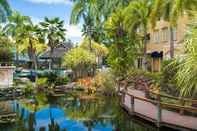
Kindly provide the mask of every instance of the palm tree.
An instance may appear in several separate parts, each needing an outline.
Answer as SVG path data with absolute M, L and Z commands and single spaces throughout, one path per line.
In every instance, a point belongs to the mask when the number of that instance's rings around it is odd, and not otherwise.
M 110 16 L 119 6 L 124 7 L 122 6 L 127 6 L 128 4 L 131 0 L 72 0 L 74 1 L 74 5 L 72 11 L 70 22 L 72 24 L 78 24 L 81 19 L 84 21 L 83 28 L 84 35 L 88 36 L 89 39 L 92 39 L 97 42 L 102 43 L 102 42 L 104 35 L 104 24 Z M 91 48 L 91 40 L 89 40 L 90 46 Z
M 21 42 L 22 39 L 21 34 L 23 33 L 24 27 L 25 25 L 30 23 L 31 22 L 29 17 L 27 16 L 23 16 L 19 14 L 21 13 L 17 12 L 13 12 L 11 16 L 8 17 L 9 23 L 3 28 L 5 28 L 5 32 L 10 36 L 12 37 L 12 40 L 15 45 L 16 55 L 16 66 L 18 66 L 19 60 L 19 46 Z
M 196 9 L 197 9 L 197 1 L 195 0 L 155 0 L 153 4 L 153 8 L 151 14 L 151 23 L 153 24 L 153 28 L 158 19 L 163 18 L 165 20 L 170 22 L 170 57 L 173 58 L 174 58 L 174 40 L 173 29 L 176 27 L 177 21 L 179 17 L 184 15 L 185 14 L 190 14 L 190 11 Z
M 147 41 L 147 33 L 149 21 L 149 18 L 151 10 L 151 6 L 152 2 L 151 1 L 143 0 L 138 0 L 140 1 L 135 1 L 130 3 L 129 5 L 125 10 L 125 23 L 124 21 L 127 30 L 132 36 L 133 32 L 139 32 L 139 34 L 142 34 L 142 42 L 144 46 L 144 53 L 143 51 L 144 57 L 144 65 L 145 63 L 146 64 L 146 59 Z M 146 65 L 145 67 L 146 69 Z
M 11 9 L 8 2 L 6 1 L 8 0 L 0 0 L 0 20 L 1 22 L 5 22 L 7 18 L 7 15 L 8 17 L 11 13 Z
M 52 69 L 53 57 L 54 49 L 60 42 L 65 40 L 65 33 L 66 29 L 64 29 L 64 21 L 63 21 L 56 17 L 57 18 L 52 18 L 50 19 L 46 17 L 44 21 L 42 22 L 40 22 L 40 32 L 43 33 L 44 38 L 46 38 L 48 46 L 50 47 L 50 59 L 51 59 L 49 64 L 49 68 L 50 70 Z
M 197 27 L 195 22 L 195 25 L 192 25 L 186 36 L 185 44 L 186 50 L 186 54 L 179 60 L 181 60 L 181 64 L 178 66 L 178 70 L 176 75 L 176 79 L 178 84 L 177 84 L 181 92 L 181 95 L 184 96 L 190 96 L 197 98 L 197 62 L 197 38 L 196 40 L 197 32 Z
M 29 24 L 24 26 L 23 34 L 22 32 L 21 35 L 22 41 L 21 39 L 22 44 L 20 46 L 19 44 L 20 50 L 19 48 L 20 52 L 24 52 L 28 54 L 30 60 L 33 64 L 34 69 L 37 70 L 37 59 L 39 52 L 43 51 L 44 50 L 46 46 L 39 40 L 40 38 L 39 33 L 37 31 L 39 30 L 37 26 L 35 25 L 32 24 L 34 23 L 29 23 Z

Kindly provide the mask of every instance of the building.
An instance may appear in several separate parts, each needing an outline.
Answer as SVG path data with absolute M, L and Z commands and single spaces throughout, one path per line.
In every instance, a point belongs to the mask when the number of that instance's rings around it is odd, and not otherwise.
M 70 42 L 66 42 L 68 43 L 61 43 L 57 45 L 54 49 L 52 56 L 52 57 L 54 61 L 52 69 L 53 68 L 61 68 L 62 66 L 62 59 L 65 54 L 66 53 L 72 48 L 73 44 Z M 39 57 L 40 61 L 40 63 L 44 63 L 45 65 L 43 66 L 49 67 L 50 65 L 51 56 L 50 55 L 50 49 L 48 49 Z M 41 62 L 42 59 L 43 62 Z
M 149 29 L 149 38 L 147 45 L 147 53 L 150 58 L 149 63 L 147 64 L 149 68 L 152 72 L 157 72 L 161 70 L 161 64 L 164 59 L 170 59 L 170 27 L 169 23 L 163 20 L 161 20 L 157 22 L 155 27 L 154 29 L 150 28 Z M 185 16 L 178 19 L 176 28 L 173 28 L 173 33 L 174 51 L 174 56 L 176 57 L 181 55 L 182 53 L 183 55 L 183 42 L 187 26 L 188 21 L 188 17 Z M 141 61 L 137 60 L 139 61 L 138 63 Z

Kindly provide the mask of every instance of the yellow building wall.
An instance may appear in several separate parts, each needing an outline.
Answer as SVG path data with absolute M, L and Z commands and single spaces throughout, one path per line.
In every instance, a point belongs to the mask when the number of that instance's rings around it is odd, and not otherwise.
M 150 39 L 147 45 L 147 52 L 148 54 L 156 51 L 159 52 L 163 51 L 163 59 L 170 59 L 170 26 L 169 22 L 163 21 L 165 20 L 161 20 L 157 22 L 155 28 L 149 28 Z M 187 28 L 187 24 L 189 21 L 188 17 L 186 16 L 182 17 L 180 17 L 177 22 L 176 31 L 176 40 L 174 40 L 174 53 L 175 57 L 176 57 L 184 53 L 184 47 L 183 43 L 185 34 Z M 154 71 L 160 71 L 162 59 L 160 58 L 152 58 L 151 67 L 153 72 Z M 163 29 L 167 29 L 166 28 L 168 29 L 168 35 L 167 40 L 164 41 L 162 38 Z M 159 33 L 159 42 L 155 43 L 154 38 L 155 32 L 158 31 Z
M 150 39 L 147 45 L 147 53 L 150 53 L 156 51 L 160 52 L 163 51 L 164 59 L 167 58 L 169 58 L 170 54 L 170 27 L 169 23 L 163 20 L 161 20 L 156 23 L 156 27 L 154 29 L 150 28 L 149 27 Z M 176 32 L 176 38 L 178 38 L 174 41 L 175 55 L 176 56 L 183 53 L 183 44 L 184 36 L 186 31 L 186 27 L 188 22 L 188 18 L 186 16 L 179 18 L 179 19 L 177 23 Z M 167 41 L 163 41 L 162 38 L 162 32 L 164 28 L 168 28 L 168 37 Z M 158 43 L 155 43 L 153 39 L 154 39 L 154 32 L 157 31 L 159 32 L 159 39 L 160 39 Z

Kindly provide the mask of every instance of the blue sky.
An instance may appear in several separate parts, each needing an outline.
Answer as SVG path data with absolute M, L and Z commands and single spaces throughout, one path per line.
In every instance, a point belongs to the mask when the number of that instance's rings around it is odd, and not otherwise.
M 81 35 L 81 30 L 80 26 L 69 25 L 69 21 L 72 8 L 72 4 L 73 5 L 69 0 L 8 0 L 9 3 L 13 10 L 17 10 L 18 11 L 23 15 L 29 16 L 31 17 L 33 22 L 36 23 L 37 23 L 43 20 L 44 17 L 48 17 L 50 18 L 55 17 L 59 17 L 60 19 L 65 21 L 65 27 L 67 30 L 67 37 L 73 41 L 74 42 L 80 42 L 82 38 Z

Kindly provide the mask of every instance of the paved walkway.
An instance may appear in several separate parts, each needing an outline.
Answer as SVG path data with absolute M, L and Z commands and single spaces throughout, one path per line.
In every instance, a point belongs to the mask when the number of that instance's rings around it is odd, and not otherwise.
M 162 117 L 161 121 L 162 125 L 169 126 L 176 126 L 182 128 L 193 129 L 197 130 L 197 117 L 188 116 L 184 115 L 180 115 L 179 113 L 174 112 L 163 109 L 162 110 Z M 151 120 L 151 119 L 156 121 L 157 119 L 157 108 L 154 104 L 139 100 L 135 99 L 134 102 L 134 111 L 138 116 L 142 116 L 146 117 L 146 118 Z M 141 97 L 145 98 L 145 96 L 144 92 L 137 90 L 129 90 L 128 92 L 134 96 L 139 97 Z M 129 109 L 131 107 L 130 104 L 130 96 L 128 95 L 126 95 L 125 98 L 123 105 L 127 109 Z

